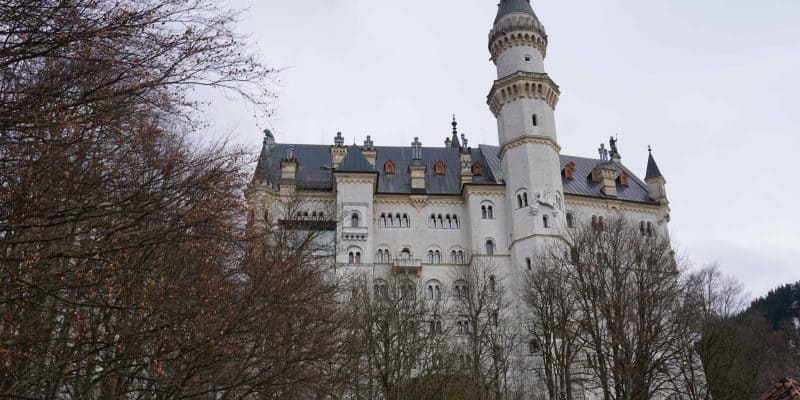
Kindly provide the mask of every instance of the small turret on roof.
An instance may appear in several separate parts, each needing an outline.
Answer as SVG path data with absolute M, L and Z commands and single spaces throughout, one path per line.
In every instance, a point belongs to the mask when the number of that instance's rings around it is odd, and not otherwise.
M 650 178 L 664 177 L 663 176 L 653 156 L 651 147 L 648 147 L 649 155 L 646 173 L 645 180 L 652 179 Z
M 257 164 L 253 179 L 253 183 L 268 183 L 269 179 L 269 173 L 272 163 L 270 153 L 274 147 L 275 141 L 274 136 L 268 128 L 263 131 L 265 134 L 260 155 Z
M 453 148 L 459 148 L 460 150 L 461 145 L 458 136 L 457 124 L 455 113 L 453 116 L 452 124 L 451 122 L 452 128 L 452 137 L 450 141 L 445 143 L 449 143 L 449 146 Z

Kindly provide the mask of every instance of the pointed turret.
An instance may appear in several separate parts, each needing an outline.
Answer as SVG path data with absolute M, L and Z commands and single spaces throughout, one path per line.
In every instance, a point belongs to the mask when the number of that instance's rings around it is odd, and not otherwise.
M 661 204 L 668 204 L 665 185 L 666 185 L 666 181 L 661 172 L 652 154 L 652 148 L 648 148 L 649 154 L 647 169 L 645 177 L 645 181 L 647 185 L 648 194 L 651 199 Z
M 263 134 L 265 134 L 260 155 L 257 164 L 253 179 L 253 183 L 268 183 L 269 179 L 269 172 L 271 168 L 271 160 L 270 155 L 275 143 L 275 137 L 269 129 L 265 129 Z
M 451 122 L 452 128 L 452 137 L 449 142 L 448 141 L 450 147 L 455 148 L 460 148 L 461 146 L 458 136 L 457 124 L 455 113 L 453 116 L 452 124 Z
M 653 178 L 663 177 L 657 164 L 653 156 L 651 147 L 648 149 L 649 155 L 645 179 L 646 180 Z

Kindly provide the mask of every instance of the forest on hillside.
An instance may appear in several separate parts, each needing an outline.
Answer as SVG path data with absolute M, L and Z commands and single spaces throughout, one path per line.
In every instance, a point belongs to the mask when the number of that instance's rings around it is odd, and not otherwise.
M 800 376 L 800 292 L 800 282 L 785 285 L 772 290 L 764 296 L 756 299 L 744 310 L 731 316 L 719 318 L 716 322 L 711 324 L 697 347 L 703 358 L 711 396 L 718 400 L 757 399 L 781 378 Z

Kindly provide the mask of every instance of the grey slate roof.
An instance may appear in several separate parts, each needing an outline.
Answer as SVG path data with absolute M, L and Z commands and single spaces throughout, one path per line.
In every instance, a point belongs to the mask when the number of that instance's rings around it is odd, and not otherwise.
M 376 168 L 366 171 L 362 161 L 366 161 L 360 149 L 356 146 L 350 146 L 348 154 L 337 170 L 350 169 L 348 157 L 352 155 L 355 164 L 352 168 L 354 172 L 374 172 L 378 174 L 377 192 L 385 194 L 411 194 L 409 167 L 412 160 L 411 147 L 376 146 L 377 156 Z M 591 197 L 616 199 L 626 201 L 654 204 L 648 195 L 646 184 L 625 166 L 614 164 L 616 171 L 625 171 L 629 178 L 629 186 L 618 186 L 618 197 L 610 197 L 601 193 L 599 184 L 591 180 L 592 169 L 599 163 L 598 159 L 561 155 L 561 168 L 572 161 L 576 164 L 575 179 L 571 180 L 563 179 L 564 192 L 568 194 Z M 430 195 L 456 195 L 461 193 L 460 176 L 460 150 L 452 147 L 422 147 L 423 161 L 426 166 L 426 193 Z M 329 166 L 333 165 L 329 145 L 294 144 L 293 155 L 298 161 L 297 188 L 305 190 L 333 190 L 333 171 L 320 169 L 320 165 Z M 474 176 L 473 184 L 500 185 L 505 184 L 497 146 L 481 145 L 470 150 L 473 162 L 480 162 L 483 167 L 484 176 Z M 270 162 L 259 162 L 255 176 L 266 176 L 268 181 L 275 187 L 280 180 L 280 161 L 290 144 L 274 144 L 268 153 Z M 437 176 L 434 171 L 434 164 L 440 160 L 445 164 L 445 175 Z M 391 159 L 395 165 L 395 174 L 385 175 L 383 165 Z M 266 173 L 258 170 L 269 165 L 269 169 Z
M 359 146 L 350 146 L 345 156 L 339 165 L 337 166 L 336 171 L 343 172 L 374 172 L 374 168 L 364 156 Z

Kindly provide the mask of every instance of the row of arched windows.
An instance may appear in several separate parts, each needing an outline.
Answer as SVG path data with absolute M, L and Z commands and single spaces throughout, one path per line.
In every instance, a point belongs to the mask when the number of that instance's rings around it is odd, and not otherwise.
M 299 219 L 323 219 L 325 214 L 321 211 L 310 211 L 312 212 L 306 211 L 298 211 L 295 216 Z M 267 219 L 267 215 L 265 212 L 265 219 Z
M 410 219 L 407 213 L 393 213 L 381 213 L 378 222 L 378 227 L 401 228 L 410 228 Z
M 375 263 L 391 263 L 394 258 L 390 249 L 382 246 L 377 250 Z M 452 264 L 465 264 L 466 260 L 465 252 L 459 248 L 451 249 L 449 262 Z M 429 249 L 427 253 L 427 262 L 430 264 L 443 264 L 443 253 L 438 249 Z M 400 254 L 400 258 L 411 259 L 411 253 L 408 248 L 404 248 Z
M 461 229 L 461 223 L 457 215 L 453 214 L 431 214 L 428 220 L 429 227 L 436 229 Z

